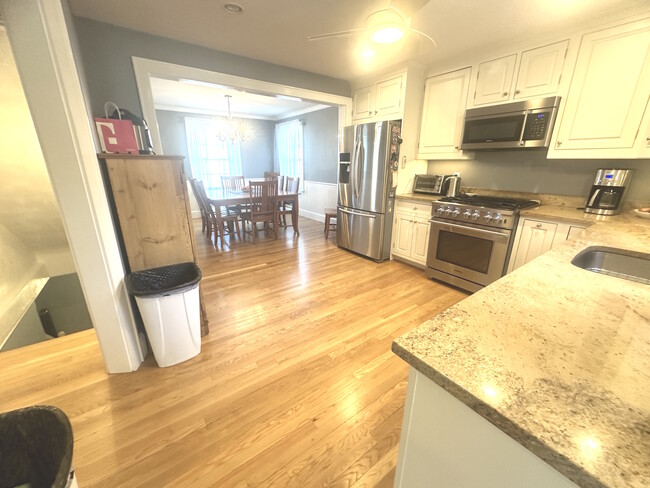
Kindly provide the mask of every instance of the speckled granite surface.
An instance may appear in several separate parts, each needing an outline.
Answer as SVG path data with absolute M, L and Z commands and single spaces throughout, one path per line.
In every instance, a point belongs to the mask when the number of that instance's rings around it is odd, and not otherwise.
M 650 253 L 650 222 L 629 214 L 599 219 L 570 208 L 558 209 L 544 205 L 525 213 L 555 218 L 584 219 L 593 223 L 578 239 L 568 241 L 513 272 L 394 341 L 392 349 L 395 353 L 581 487 L 650 487 L 650 286 L 583 270 L 569 263 L 580 250 L 591 245 L 606 245 Z

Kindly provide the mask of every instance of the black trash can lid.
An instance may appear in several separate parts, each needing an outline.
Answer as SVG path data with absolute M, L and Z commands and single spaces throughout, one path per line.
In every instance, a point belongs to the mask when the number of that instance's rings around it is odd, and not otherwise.
M 193 262 L 188 262 L 144 270 L 135 272 L 128 274 L 125 281 L 128 292 L 134 296 L 143 297 L 152 297 L 170 295 L 184 292 L 194 288 L 201 279 L 202 275 L 199 267 Z

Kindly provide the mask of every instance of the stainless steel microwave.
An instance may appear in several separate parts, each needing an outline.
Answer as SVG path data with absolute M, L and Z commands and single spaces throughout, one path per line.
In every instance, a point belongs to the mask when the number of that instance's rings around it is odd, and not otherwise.
M 549 146 L 560 101 L 560 97 L 548 97 L 467 110 L 464 122 L 461 149 L 466 150 L 489 149 L 536 148 Z

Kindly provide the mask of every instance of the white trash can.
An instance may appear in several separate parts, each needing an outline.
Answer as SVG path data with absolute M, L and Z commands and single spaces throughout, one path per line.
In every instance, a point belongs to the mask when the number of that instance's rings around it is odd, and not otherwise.
M 190 262 L 130 273 L 126 280 L 127 290 L 135 297 L 156 361 L 160 367 L 172 366 L 197 356 L 200 352 L 201 346 L 200 321 L 200 308 L 198 284 L 201 278 L 201 271 L 195 263 Z

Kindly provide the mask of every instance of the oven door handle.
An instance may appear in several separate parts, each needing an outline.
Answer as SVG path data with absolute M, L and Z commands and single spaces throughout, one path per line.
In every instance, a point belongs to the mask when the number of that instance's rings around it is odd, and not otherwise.
M 433 224 L 437 224 L 443 226 L 443 225 L 458 229 L 465 231 L 469 230 L 478 233 L 489 234 L 493 236 L 508 240 L 510 234 L 501 233 L 488 230 L 484 229 L 479 229 L 472 227 L 464 226 L 451 223 L 443 222 L 434 219 L 430 219 L 429 222 Z

